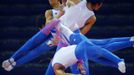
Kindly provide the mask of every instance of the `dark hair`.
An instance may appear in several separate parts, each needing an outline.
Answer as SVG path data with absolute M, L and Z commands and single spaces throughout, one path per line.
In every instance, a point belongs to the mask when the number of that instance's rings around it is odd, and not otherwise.
M 104 0 L 87 0 L 87 2 L 89 2 L 93 4 L 95 4 L 99 3 L 100 4 L 104 2 Z

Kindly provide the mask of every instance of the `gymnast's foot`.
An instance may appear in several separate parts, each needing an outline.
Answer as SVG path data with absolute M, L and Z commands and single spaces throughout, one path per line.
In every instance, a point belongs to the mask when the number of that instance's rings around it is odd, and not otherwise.
M 130 41 L 134 42 L 134 37 L 133 35 L 130 39 Z M 134 48 L 134 45 L 133 46 Z
M 14 68 L 14 67 L 16 64 L 16 63 L 13 58 L 9 58 L 11 59 L 8 59 L 4 61 L 3 60 L 2 67 L 5 69 L 3 70 L 10 71 Z
M 125 63 L 126 62 L 122 61 L 118 63 L 118 68 L 121 73 L 126 73 L 126 68 Z

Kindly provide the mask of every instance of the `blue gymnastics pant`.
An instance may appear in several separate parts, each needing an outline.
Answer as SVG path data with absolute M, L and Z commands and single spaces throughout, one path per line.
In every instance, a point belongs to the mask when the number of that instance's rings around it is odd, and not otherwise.
M 122 38 L 118 38 L 104 39 L 100 40 L 102 39 L 88 39 L 90 40 L 95 44 L 98 46 L 100 46 L 107 49 L 108 50 L 113 52 L 114 51 L 118 51 L 116 50 L 122 49 L 128 47 L 130 47 L 134 44 L 128 40 L 130 40 L 130 37 L 124 37 Z M 33 59 L 34 59 L 40 55 L 44 52 L 50 51 L 49 50 L 54 48 L 54 47 L 46 45 L 45 41 L 44 43 L 43 43 L 39 46 L 36 48 L 35 48 L 29 52 L 29 53 L 18 60 L 17 61 L 17 66 L 21 65 L 32 60 Z M 75 65 L 71 67 L 72 72 L 75 73 L 79 73 L 79 70 L 75 69 L 74 68 L 78 67 Z M 106 65 L 107 64 L 101 61 L 103 60 L 100 61 L 97 59 L 92 59 L 92 61 L 102 64 Z M 89 62 L 85 62 L 85 65 L 89 64 L 87 63 Z M 106 66 L 112 66 L 113 67 L 111 64 L 109 65 Z M 87 68 L 88 70 L 88 66 L 84 66 Z M 49 70 L 51 71 L 51 69 Z M 48 69 L 47 71 L 49 71 Z M 49 72 L 51 73 L 53 72 Z
M 17 62 L 17 65 L 20 65 L 30 61 L 31 60 L 37 57 L 43 53 L 43 52 L 47 52 L 50 48 L 51 49 L 55 47 L 51 47 L 45 44 L 46 38 L 47 36 L 43 34 L 45 33 L 39 32 L 34 36 L 25 44 L 12 56 L 16 61 L 17 59 L 18 64 Z M 115 50 L 122 49 L 122 48 L 131 46 L 133 45 L 128 44 L 130 45 L 125 45 L 130 42 L 125 42 L 126 40 L 128 41 L 130 40 L 128 40 L 129 38 L 130 37 L 126 37 L 124 38 L 108 39 L 96 40 L 98 39 L 91 39 L 91 42 L 92 40 L 95 44 L 96 42 L 96 45 L 100 45 L 102 47 L 106 48 L 110 50 L 114 50 L 113 51 Z M 120 40 L 121 42 L 119 43 L 121 43 L 123 42 L 125 43 L 121 45 L 117 44 L 117 42 L 118 44 Z M 115 41 L 116 43 L 114 43 Z M 123 45 L 125 46 L 122 46 Z
M 116 50 L 122 49 L 127 47 L 131 47 L 133 44 L 134 43 L 129 41 L 130 39 L 130 37 L 124 37 L 122 38 L 118 38 L 104 39 L 88 39 L 90 40 L 95 44 L 98 46 L 100 46 L 107 49 L 108 50 L 109 50 L 113 52 L 114 51 L 118 51 Z M 43 41 L 43 43 L 29 51 L 28 49 L 25 49 L 22 53 L 26 53 L 27 54 L 23 54 L 22 57 L 23 58 L 20 58 L 19 57 L 20 54 L 21 56 L 21 52 L 19 52 L 15 54 L 14 53 L 14 57 L 18 58 L 19 58 L 19 59 L 15 62 L 17 62 L 17 66 L 21 65 L 32 60 L 33 59 L 34 59 L 40 55 L 44 52 L 50 51 L 49 50 L 54 48 L 54 47 L 46 45 L 45 41 Z M 96 59 L 93 60 L 92 58 L 93 61 L 98 63 L 105 64 L 106 66 L 106 64 L 101 61 L 99 61 Z M 73 69 L 73 67 L 71 67 L 72 72 L 74 73 L 79 72 L 77 69 Z M 39 33 L 37 34 L 33 37 L 37 36 L 40 40 L 39 35 L 43 35 L 41 36 L 45 35 L 43 33 Z M 35 47 L 37 44 L 36 43 L 32 43 L 32 44 L 36 44 Z M 32 39 L 35 40 L 35 38 Z M 86 63 L 85 61 L 86 65 L 88 62 Z M 107 65 L 109 66 L 110 66 L 112 65 Z

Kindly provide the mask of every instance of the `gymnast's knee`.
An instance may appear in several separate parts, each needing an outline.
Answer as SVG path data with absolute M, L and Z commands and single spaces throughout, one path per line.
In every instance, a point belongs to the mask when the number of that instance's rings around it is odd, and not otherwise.
M 78 43 L 82 42 L 83 38 L 82 38 L 81 34 L 77 33 L 76 34 L 72 34 L 70 37 L 70 43 L 73 44 L 80 44 Z

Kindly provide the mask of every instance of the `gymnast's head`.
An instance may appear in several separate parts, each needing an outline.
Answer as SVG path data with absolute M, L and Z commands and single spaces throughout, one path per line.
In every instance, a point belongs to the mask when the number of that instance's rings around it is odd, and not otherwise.
M 95 11 L 99 10 L 102 6 L 104 0 L 87 0 L 87 5 L 91 10 L 95 10 Z

